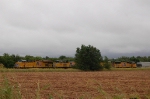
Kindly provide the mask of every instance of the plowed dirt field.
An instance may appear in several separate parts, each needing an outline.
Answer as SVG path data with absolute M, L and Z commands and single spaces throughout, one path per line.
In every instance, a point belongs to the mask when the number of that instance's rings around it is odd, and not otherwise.
M 150 99 L 150 71 L 148 70 L 139 70 L 137 71 L 110 71 L 90 72 L 10 72 L 0 73 L 0 75 L 6 75 L 6 76 L 12 84 L 16 84 L 17 83 L 21 91 L 22 97 L 24 99 L 38 99 L 36 98 L 45 99 L 130 99 L 128 98 L 137 99 Z M 1 76 L 0 78 L 2 82 L 3 77 Z

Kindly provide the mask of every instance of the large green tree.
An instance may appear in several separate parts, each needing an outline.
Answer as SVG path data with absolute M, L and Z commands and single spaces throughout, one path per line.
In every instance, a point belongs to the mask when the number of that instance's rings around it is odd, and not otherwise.
M 82 70 L 92 70 L 92 71 L 96 70 L 100 70 L 102 67 L 100 64 L 100 63 L 102 59 L 101 55 L 100 50 L 95 47 L 91 46 L 92 45 L 84 46 L 86 45 L 81 45 L 81 48 L 78 47 L 76 50 L 75 58 L 75 62 L 77 67 Z

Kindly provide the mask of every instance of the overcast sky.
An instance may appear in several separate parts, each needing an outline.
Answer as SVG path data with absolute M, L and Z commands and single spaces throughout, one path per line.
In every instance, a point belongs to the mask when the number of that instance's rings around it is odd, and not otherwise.
M 113 58 L 124 56 L 139 56 L 137 55 L 146 56 L 150 56 L 150 0 L 0 0 L 0 55 L 4 55 L 2 53 L 17 54 L 21 56 L 27 55 L 40 56 L 58 57 L 61 55 L 70 56 L 74 57 L 75 52 L 77 47 L 81 47 L 82 44 L 86 45 L 91 45 L 95 47 L 101 51 L 102 56 L 107 56 Z

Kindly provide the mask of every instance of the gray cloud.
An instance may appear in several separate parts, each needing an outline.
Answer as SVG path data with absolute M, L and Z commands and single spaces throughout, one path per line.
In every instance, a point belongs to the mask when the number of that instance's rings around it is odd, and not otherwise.
M 116 57 L 124 55 L 131 56 L 145 55 L 150 56 L 149 48 L 150 44 L 149 42 L 150 22 L 150 15 L 149 10 L 150 0 L 88 0 L 29 0 L 31 1 L 23 0 L 1 0 L 0 3 L 0 54 L 6 53 L 24 55 L 30 54 L 36 56 L 42 56 L 57 57 L 61 55 L 74 56 L 76 48 L 81 46 L 81 44 L 88 45 L 92 45 L 96 47 L 101 50 L 102 55 L 106 55 L 110 57 Z

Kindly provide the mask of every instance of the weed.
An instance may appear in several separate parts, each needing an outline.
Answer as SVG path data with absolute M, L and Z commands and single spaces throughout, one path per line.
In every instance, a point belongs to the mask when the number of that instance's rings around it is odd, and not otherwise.
M 125 99 L 125 95 L 123 94 L 118 94 L 114 96 L 113 99 Z
M 0 87 L 0 99 L 21 99 L 22 98 L 21 95 L 20 89 L 18 85 L 19 84 L 13 85 L 11 84 L 8 79 L 4 76 L 3 82 L 2 83 Z
M 49 99 L 54 99 L 52 95 L 53 94 L 49 94 Z
M 150 96 L 148 95 L 144 96 L 147 98 L 145 99 L 150 99 Z
M 136 92 L 136 89 L 133 87 L 132 87 L 129 89 L 133 92 Z
M 51 85 L 46 85 L 41 88 L 40 87 L 40 82 L 38 80 L 37 84 L 36 97 L 36 99 L 41 99 L 41 93 L 40 95 L 41 91 L 48 89 L 50 86 Z M 50 95 L 49 99 L 53 99 L 51 95 Z
M 36 99 L 40 99 L 40 91 L 39 80 L 37 83 L 37 88 L 36 95 Z
M 100 87 L 102 86 L 98 86 L 98 92 L 102 94 L 102 95 L 106 95 L 106 92 Z
M 120 89 L 117 87 L 115 87 L 115 89 L 117 92 L 118 93 L 122 93 L 121 89 Z
M 139 95 L 135 93 L 134 94 L 130 94 L 129 98 L 130 97 L 129 99 L 140 99 Z

